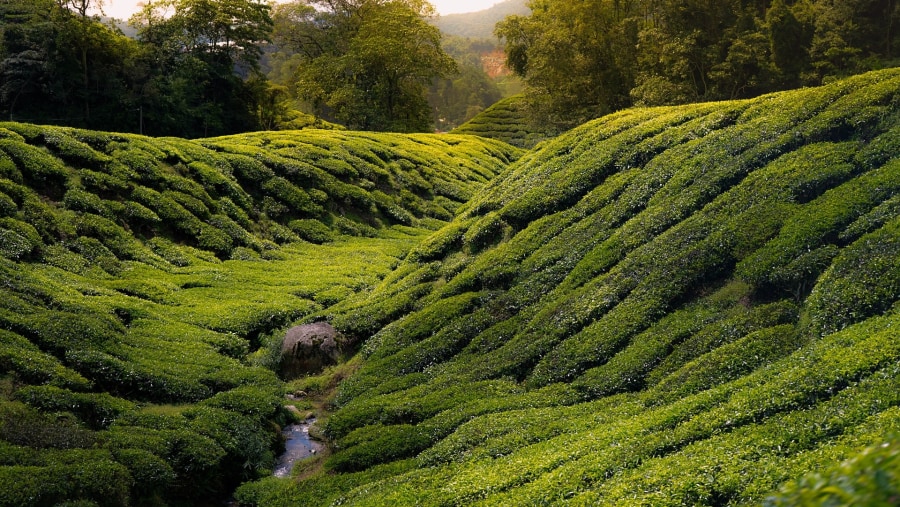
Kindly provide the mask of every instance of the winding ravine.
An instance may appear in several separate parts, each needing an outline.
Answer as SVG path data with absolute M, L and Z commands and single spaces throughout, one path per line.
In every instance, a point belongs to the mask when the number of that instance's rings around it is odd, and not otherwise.
M 315 423 L 315 419 L 311 418 L 301 423 L 289 425 L 283 428 L 282 434 L 285 438 L 285 452 L 278 458 L 274 472 L 275 477 L 290 477 L 293 468 L 296 461 L 309 457 L 319 452 L 323 448 L 322 444 L 311 439 L 309 435 L 309 429 L 311 425 Z

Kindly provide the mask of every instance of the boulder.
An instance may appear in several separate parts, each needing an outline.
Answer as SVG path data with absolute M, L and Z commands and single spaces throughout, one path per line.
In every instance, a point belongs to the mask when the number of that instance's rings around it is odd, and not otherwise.
M 285 379 L 292 379 L 303 375 L 321 372 L 326 366 L 337 364 L 341 353 L 341 334 L 327 322 L 318 322 L 290 328 L 286 333 L 282 345 L 281 366 L 282 374 Z

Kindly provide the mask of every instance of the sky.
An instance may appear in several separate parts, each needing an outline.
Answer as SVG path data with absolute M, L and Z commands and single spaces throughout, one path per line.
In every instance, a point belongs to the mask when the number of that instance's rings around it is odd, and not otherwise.
M 440 14 L 444 15 L 448 14 L 479 11 L 490 8 L 496 3 L 503 1 L 501 0 L 430 0 Z M 137 12 L 141 7 L 137 6 L 145 0 L 105 0 L 103 9 L 106 15 L 116 18 L 127 20 L 133 13 Z

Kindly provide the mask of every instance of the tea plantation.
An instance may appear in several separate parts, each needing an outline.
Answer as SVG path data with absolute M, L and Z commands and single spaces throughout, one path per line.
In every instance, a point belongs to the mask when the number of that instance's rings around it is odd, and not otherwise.
M 490 106 L 470 120 L 451 131 L 451 133 L 475 135 L 487 138 L 496 139 L 521 148 L 532 148 L 540 142 L 554 136 L 549 132 L 531 123 L 528 116 L 528 106 L 524 96 L 520 94 L 505 98 Z
M 896 505 L 900 489 L 900 69 L 865 74 L 819 88 L 772 94 L 752 100 L 624 111 L 595 120 L 526 152 L 498 140 L 464 135 L 403 135 L 332 131 L 265 132 L 191 141 L 0 122 L 0 505 L 220 505 L 231 497 L 242 505 Z M 327 320 L 360 350 L 330 378 L 310 377 L 287 383 L 277 375 L 281 335 L 290 324 Z M 317 388 L 346 375 L 316 428 L 328 441 L 328 451 L 300 464 L 291 480 L 271 477 L 280 426 L 292 421 L 284 394 Z
M 340 385 L 333 414 L 320 424 L 334 452 L 301 468 L 296 481 L 270 478 L 244 484 L 236 494 L 241 503 L 261 505 L 897 505 L 900 470 L 900 198 L 900 69 L 869 73 L 822 87 L 768 95 L 753 100 L 623 111 L 589 123 L 540 145 L 513 163 L 470 201 L 457 218 L 418 244 L 382 283 L 363 298 L 348 298 L 316 314 L 363 342 L 361 367 Z
M 284 329 L 342 300 L 376 286 L 424 236 L 452 219 L 472 196 L 522 153 L 503 143 L 466 136 L 397 135 L 318 131 L 264 133 L 191 141 L 8 123 L 0 124 L 0 505 L 220 505 L 241 482 L 270 475 L 279 443 L 278 426 L 293 420 L 283 408 L 285 386 L 275 373 Z

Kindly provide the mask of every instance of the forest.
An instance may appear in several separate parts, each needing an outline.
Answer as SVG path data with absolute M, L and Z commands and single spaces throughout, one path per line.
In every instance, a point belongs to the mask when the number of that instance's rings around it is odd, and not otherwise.
M 857 73 L 896 65 L 900 8 L 895 0 L 590 0 L 579 2 L 534 0 L 529 3 L 532 13 L 527 16 L 510 16 L 496 26 L 496 34 L 504 39 L 510 67 L 525 80 L 536 121 L 567 129 L 593 118 L 635 105 L 648 106 L 755 97 L 768 92 L 822 84 Z
M 424 132 L 454 128 L 511 92 L 484 74 L 479 57 L 497 45 L 504 47 L 509 68 L 524 81 L 530 123 L 554 134 L 622 108 L 756 97 L 768 92 L 825 84 L 833 79 L 895 65 L 900 7 L 895 0 L 731 0 L 726 2 L 649 0 L 532 1 L 527 4 L 530 14 L 511 14 L 495 26 L 496 40 L 462 26 L 454 16 L 443 22 L 428 3 L 416 0 L 304 0 L 270 5 L 262 0 L 156 0 L 129 21 L 133 38 L 90 12 L 98 0 L 7 0 L 0 7 L 0 111 L 5 119 L 139 133 L 194 137 L 335 123 L 357 130 Z M 503 2 L 480 17 L 494 19 L 506 12 L 522 12 L 521 2 Z M 457 35 L 441 34 L 441 26 Z

